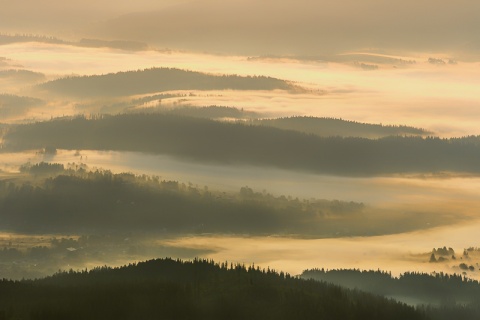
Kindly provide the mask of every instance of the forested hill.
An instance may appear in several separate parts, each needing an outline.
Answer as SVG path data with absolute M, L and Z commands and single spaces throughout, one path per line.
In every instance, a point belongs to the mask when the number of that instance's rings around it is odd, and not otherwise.
M 16 126 L 4 136 L 4 149 L 13 150 L 43 148 L 48 146 L 61 149 L 78 150 L 82 149 L 132 151 L 171 155 L 199 161 L 228 164 L 245 164 L 267 166 L 329 174 L 344 175 L 373 175 L 403 173 L 457 172 L 480 173 L 480 137 L 453 138 L 449 139 L 413 137 L 389 137 L 377 139 L 330 137 L 323 137 L 269 127 L 247 125 L 238 123 L 223 123 L 211 120 L 163 114 L 127 114 L 129 115 L 106 116 L 93 119 L 80 118 L 57 120 Z
M 437 303 L 449 301 L 452 302 L 468 302 L 477 301 L 480 297 L 480 284 L 476 281 L 465 278 L 461 275 L 450 275 L 441 273 L 435 274 L 413 273 L 409 272 L 402 274 L 398 277 L 394 277 L 389 273 L 378 271 L 342 270 L 331 270 L 327 271 L 323 270 L 314 269 L 312 270 L 306 270 L 302 273 L 301 277 L 305 279 L 313 279 L 328 282 L 350 288 L 357 288 L 364 291 L 386 296 L 399 296 L 408 297 L 413 300 L 426 301 Z
M 113 269 L 109 268 L 99 268 L 89 271 L 61 273 L 41 280 L 15 282 L 6 280 L 0 281 L 0 318 L 5 319 L 327 319 L 404 320 L 427 319 L 424 315 L 412 308 L 400 303 L 373 295 L 345 289 L 332 285 L 294 278 L 281 272 L 225 263 L 217 264 L 211 261 L 197 260 L 190 262 L 175 261 L 170 259 L 158 259 Z
M 404 125 L 387 125 L 368 123 L 363 123 L 341 119 L 320 117 L 295 116 L 291 117 L 262 119 L 265 115 L 257 112 L 245 110 L 233 107 L 211 105 L 202 107 L 184 106 L 180 106 L 173 108 L 166 108 L 158 107 L 152 110 L 158 113 L 220 120 L 229 119 L 243 120 L 248 124 L 264 126 L 287 130 L 291 130 L 326 137 L 335 136 L 344 137 L 378 138 L 390 136 L 426 136 L 433 133 L 423 129 Z M 170 97 L 172 95 L 164 94 L 149 96 L 133 100 L 132 104 L 139 104 Z
M 252 123 L 281 129 L 294 130 L 310 134 L 322 136 L 344 136 L 370 138 L 376 138 L 394 135 L 425 136 L 431 133 L 419 128 L 404 126 L 396 126 L 376 124 L 369 124 L 332 118 L 300 117 L 292 117 L 272 119 L 264 119 L 252 120 Z
M 103 75 L 83 76 L 77 76 L 58 79 L 39 85 L 38 88 L 53 93 L 83 98 L 109 96 L 124 96 L 176 90 L 268 90 L 280 89 L 287 90 L 294 89 L 293 85 L 286 81 L 274 78 L 261 76 L 215 75 L 172 68 L 152 68 L 142 70 L 112 73 Z
M 329 236 L 343 230 L 347 224 L 355 224 L 349 228 L 349 234 L 363 235 L 372 232 L 378 233 L 398 232 L 401 228 L 397 225 L 392 229 L 379 227 L 386 221 L 369 222 L 368 227 L 360 221 L 366 220 L 364 205 L 360 203 L 320 200 L 303 200 L 288 198 L 284 196 L 276 197 L 266 193 L 258 193 L 247 187 L 243 187 L 238 193 L 227 194 L 172 181 L 159 181 L 158 177 L 138 176 L 131 174 L 114 174 L 110 172 L 88 171 L 81 169 L 75 172 L 68 170 L 64 171 L 62 165 L 41 163 L 26 170 L 38 178 L 16 183 L 9 180 L 0 180 L 0 212 L 1 230 L 24 233 L 71 233 L 76 234 L 84 232 L 104 233 L 115 232 L 131 232 L 176 234 L 219 233 L 268 235 L 275 234 L 294 234 L 308 236 Z M 43 174 L 53 176 L 42 181 L 38 176 Z
M 453 319 L 473 320 L 480 319 L 480 285 L 478 281 L 466 278 L 461 275 L 451 275 L 442 273 L 430 274 L 411 272 L 406 272 L 398 277 L 393 277 L 390 273 L 379 271 L 341 270 L 334 270 L 326 271 L 322 269 L 313 269 L 302 272 L 301 279 L 312 279 L 337 285 L 348 288 L 353 288 L 379 295 L 396 299 L 415 305 L 424 305 L 423 309 L 431 318 L 448 320 Z

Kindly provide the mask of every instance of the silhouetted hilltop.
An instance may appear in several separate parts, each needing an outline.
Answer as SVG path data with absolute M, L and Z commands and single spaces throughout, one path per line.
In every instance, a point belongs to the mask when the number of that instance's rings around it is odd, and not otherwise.
M 96 268 L 90 271 L 69 272 L 59 273 L 51 277 L 33 281 L 0 281 L 0 316 L 4 319 L 24 318 L 31 319 L 353 319 L 378 320 L 389 319 L 427 319 L 422 313 L 401 303 L 357 291 L 352 291 L 332 285 L 294 278 L 282 272 L 260 269 L 253 266 L 234 265 L 224 262 L 217 264 L 211 261 L 197 259 L 191 262 L 184 262 L 167 258 L 147 261 L 118 268 Z
M 276 89 L 289 90 L 295 88 L 289 82 L 275 78 L 260 76 L 216 75 L 170 68 L 152 68 L 143 70 L 113 73 L 104 75 L 82 76 L 69 77 L 55 80 L 39 85 L 39 88 L 53 93 L 78 97 L 123 96 L 133 95 L 175 90 L 224 90 L 228 89 L 237 90 L 272 90 Z
M 370 124 L 331 118 L 303 117 L 287 117 L 289 118 L 267 119 L 261 119 L 252 121 L 253 124 L 258 124 L 283 129 L 300 131 L 309 134 L 313 134 L 321 136 L 333 136 L 373 138 L 377 138 L 394 135 L 404 135 L 423 136 L 431 133 L 422 129 L 405 126 L 395 126 L 376 124 Z
M 475 136 L 449 139 L 393 136 L 374 140 L 362 138 L 323 137 L 269 127 L 212 121 L 212 120 L 161 114 L 127 114 L 129 115 L 103 116 L 94 119 L 78 118 L 57 120 L 17 126 L 6 134 L 4 147 L 9 150 L 39 149 L 49 146 L 59 149 L 80 150 L 84 149 L 101 150 L 137 151 L 171 155 L 199 161 L 229 164 L 241 163 L 340 175 L 371 175 L 401 173 L 459 172 L 480 173 L 480 138 Z

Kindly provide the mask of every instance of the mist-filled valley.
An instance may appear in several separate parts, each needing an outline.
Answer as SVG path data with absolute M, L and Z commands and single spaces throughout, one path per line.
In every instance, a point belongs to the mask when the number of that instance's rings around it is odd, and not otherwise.
M 479 319 L 480 255 L 478 232 L 480 225 L 480 67 L 477 4 L 467 2 L 384 2 L 272 1 L 203 0 L 79 1 L 0 1 L 0 280 L 0 319 L 139 319 L 244 318 L 280 319 Z

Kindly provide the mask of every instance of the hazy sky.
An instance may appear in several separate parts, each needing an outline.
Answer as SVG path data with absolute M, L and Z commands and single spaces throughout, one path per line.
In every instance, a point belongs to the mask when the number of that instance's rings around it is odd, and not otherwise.
M 133 12 L 140 11 L 158 10 L 166 6 L 176 3 L 180 3 L 182 0 L 138 0 L 133 2 L 124 0 L 71 0 L 67 1 L 51 0 L 0 0 L 0 31 L 6 33 L 25 33 L 75 38 L 81 36 L 84 30 L 92 24 L 101 22 L 115 17 Z
M 444 0 L 400 1 L 368 0 L 364 1 L 348 0 L 337 1 L 323 0 L 166 0 L 115 1 L 111 0 L 62 1 L 55 0 L 0 0 L 0 31 L 7 32 L 45 33 L 54 35 L 76 37 L 94 37 L 148 41 L 158 46 L 219 52 L 250 54 L 304 54 L 315 55 L 346 50 L 371 48 L 410 51 L 445 51 L 459 55 L 463 53 L 478 54 L 480 47 L 480 36 L 477 32 L 480 28 L 480 2 L 470 0 L 448 1 Z
M 233 0 L 227 1 L 207 0 L 190 2 L 155 12 L 131 14 L 108 22 L 96 30 L 111 36 L 136 37 L 161 44 L 181 46 L 188 48 L 196 48 L 209 47 L 219 51 L 263 54 L 270 53 L 318 54 L 352 49 L 369 48 L 422 51 L 460 51 L 473 48 L 478 49 L 478 15 L 480 4 L 469 0 L 452 1 L 385 1 L 379 0 L 357 1 L 353 0 L 333 1 L 315 1 L 311 0 L 289 1 L 279 1 Z

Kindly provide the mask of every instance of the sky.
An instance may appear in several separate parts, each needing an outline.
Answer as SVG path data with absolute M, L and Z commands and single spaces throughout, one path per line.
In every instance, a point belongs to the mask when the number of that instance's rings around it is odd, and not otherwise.
M 146 41 L 160 47 L 173 47 L 186 50 L 263 55 L 269 54 L 323 55 L 349 50 L 372 49 L 406 52 L 443 52 L 465 58 L 477 58 L 480 47 L 480 38 L 477 31 L 480 26 L 478 18 L 480 3 L 471 0 L 449 1 L 442 0 L 400 1 L 369 0 L 360 2 L 352 0 L 333 1 L 293 0 L 201 0 L 121 1 L 103 0 L 99 1 L 17 0 L 1 0 L 0 27 L 4 32 L 46 33 L 54 36 L 74 38 L 87 37 Z

